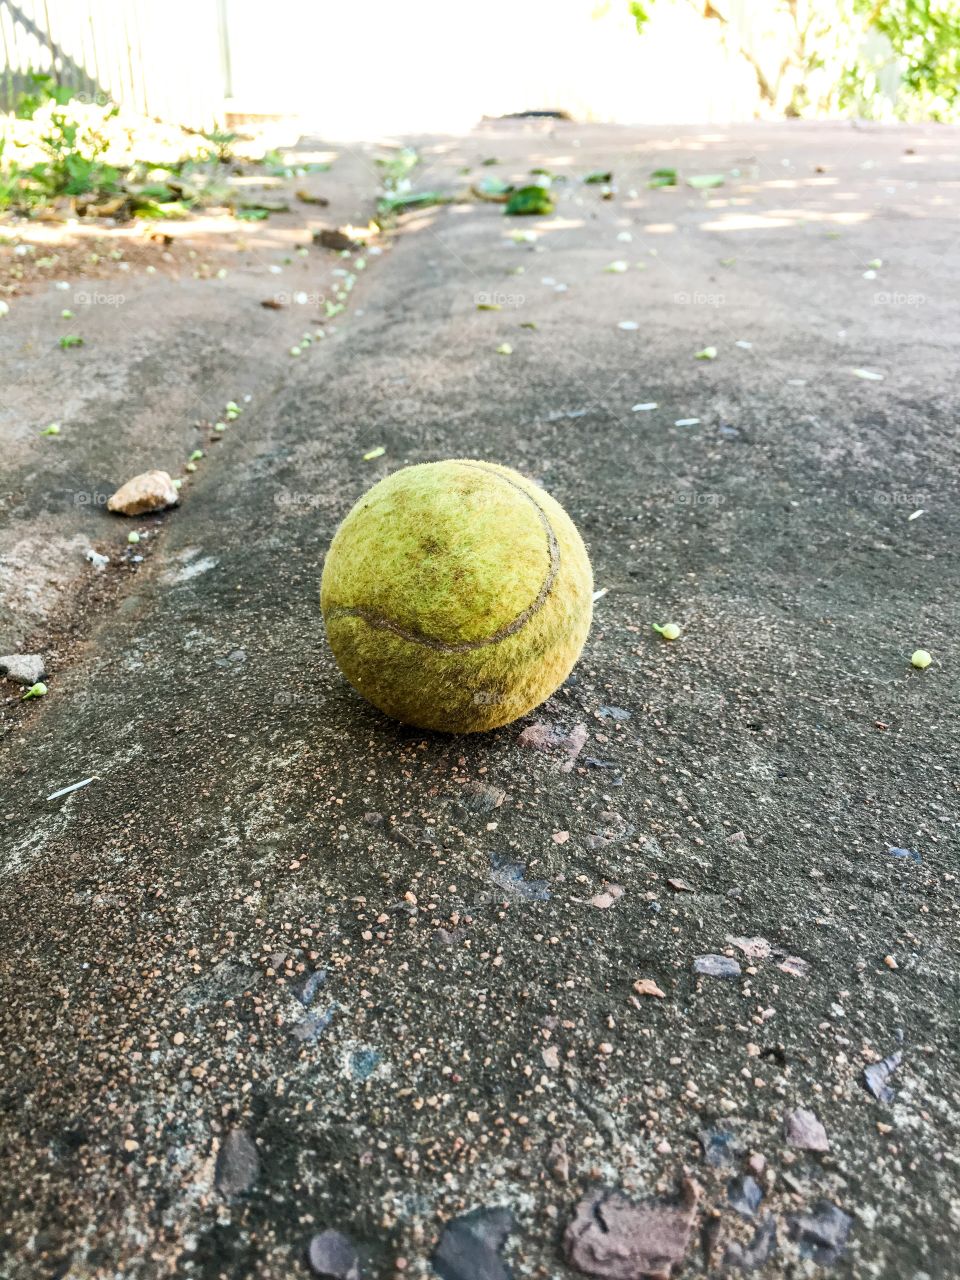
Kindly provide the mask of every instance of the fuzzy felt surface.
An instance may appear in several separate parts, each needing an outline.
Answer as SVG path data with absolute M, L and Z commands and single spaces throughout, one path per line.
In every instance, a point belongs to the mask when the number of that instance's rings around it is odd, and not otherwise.
M 566 678 L 582 650 L 592 618 L 592 572 L 580 535 L 560 505 L 536 485 L 508 467 L 472 460 L 453 460 L 404 468 L 379 482 L 355 504 L 335 534 L 325 562 L 321 587 L 321 606 L 332 651 L 343 673 L 359 692 L 388 715 L 419 727 L 458 733 L 476 732 L 508 723 L 544 701 Z

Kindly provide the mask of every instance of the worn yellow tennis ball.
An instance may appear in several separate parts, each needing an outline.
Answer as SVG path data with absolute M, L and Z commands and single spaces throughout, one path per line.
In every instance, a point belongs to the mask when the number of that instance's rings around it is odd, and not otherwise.
M 533 483 L 509 468 L 481 461 L 453 460 L 407 467 L 380 481 L 356 503 L 334 535 L 322 572 L 321 605 L 331 649 L 344 675 L 362 695 L 392 718 L 428 729 L 464 733 L 486 730 L 508 723 L 540 704 L 566 679 L 581 652 L 592 618 L 592 576 L 589 560 L 577 529 L 559 504 Z

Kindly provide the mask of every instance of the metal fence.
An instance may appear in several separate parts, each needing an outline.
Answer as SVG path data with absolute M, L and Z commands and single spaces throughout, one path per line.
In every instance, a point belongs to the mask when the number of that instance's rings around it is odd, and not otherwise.
M 211 128 L 222 119 L 227 74 L 223 6 L 218 0 L 0 0 L 0 53 L 4 59 L 0 80 L 0 110 L 13 110 L 21 94 L 32 90 L 31 73 L 50 74 L 56 82 L 93 101 L 115 101 L 152 117 L 198 129 Z

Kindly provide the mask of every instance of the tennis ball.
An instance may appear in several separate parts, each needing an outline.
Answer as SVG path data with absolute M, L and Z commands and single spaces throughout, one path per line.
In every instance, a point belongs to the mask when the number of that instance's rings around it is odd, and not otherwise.
M 459 733 L 487 730 L 513 721 L 541 703 L 567 678 L 584 645 L 592 614 L 592 574 L 587 554 L 575 526 L 557 502 L 522 475 L 501 465 L 471 460 L 452 460 L 406 467 L 379 482 L 356 503 L 335 534 L 322 571 L 321 607 L 332 652 L 344 675 L 363 696 L 391 717 L 423 728 Z

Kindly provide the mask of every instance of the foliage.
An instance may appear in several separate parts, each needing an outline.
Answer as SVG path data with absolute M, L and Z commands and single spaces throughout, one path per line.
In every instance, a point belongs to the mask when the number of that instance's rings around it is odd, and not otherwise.
M 772 110 L 789 116 L 827 114 L 842 110 L 869 117 L 911 119 L 960 120 L 960 4 L 955 0 L 764 0 L 765 15 L 777 28 L 778 48 L 760 55 L 753 45 L 754 22 L 744 27 L 721 0 L 626 0 L 638 32 L 644 35 L 656 4 L 687 4 L 701 17 L 717 22 L 721 41 L 752 67 L 761 99 Z
M 21 94 L 16 107 L 16 115 L 22 119 L 31 119 L 40 107 L 51 101 L 59 105 L 66 105 L 73 95 L 73 90 L 57 84 L 53 76 L 48 73 L 30 73 L 29 78 L 34 86 L 35 92 Z
M 886 39 L 900 70 L 901 82 L 897 114 L 911 118 L 918 117 L 946 121 L 960 119 L 960 5 L 950 0 L 855 0 L 857 12 L 864 18 L 868 27 Z M 861 89 L 854 74 L 851 81 L 856 89 Z

